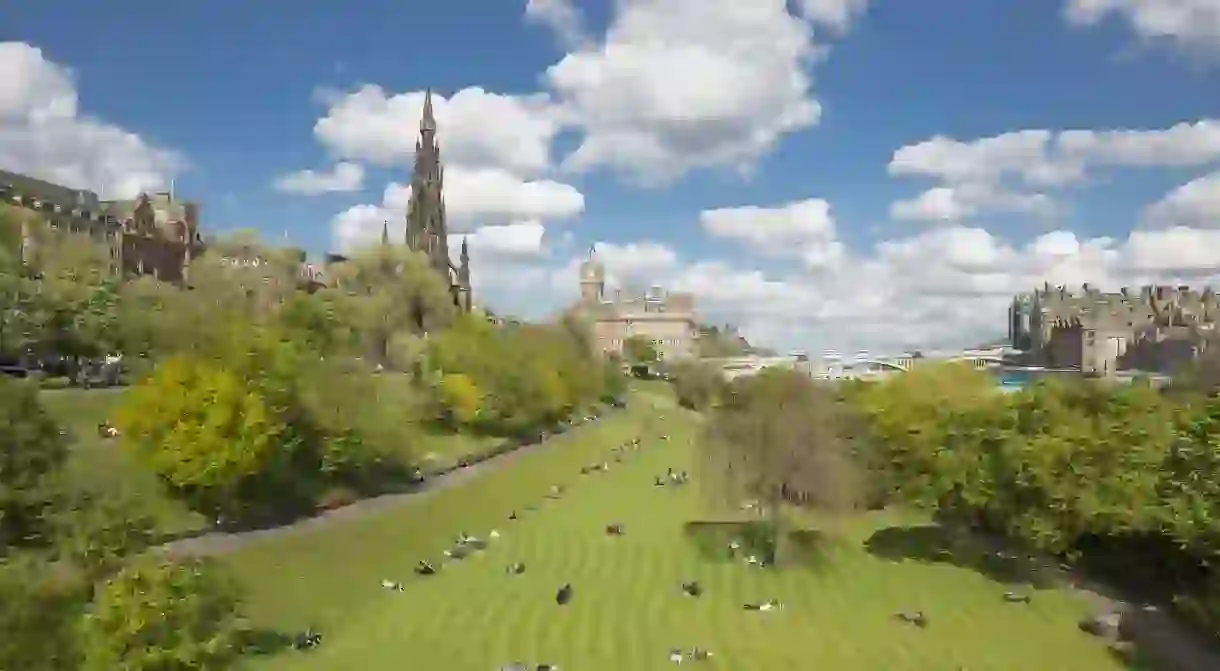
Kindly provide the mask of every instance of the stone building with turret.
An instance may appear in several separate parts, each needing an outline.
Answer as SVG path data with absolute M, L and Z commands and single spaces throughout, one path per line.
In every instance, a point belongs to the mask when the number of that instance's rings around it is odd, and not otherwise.
M 1086 284 L 1078 293 L 1045 284 L 1042 288 L 1016 297 L 1009 309 L 1009 335 L 1012 346 L 1025 352 L 1028 363 L 1051 368 L 1076 369 L 1088 374 L 1111 375 L 1123 369 L 1171 374 L 1198 356 L 1214 338 L 1220 315 L 1220 298 L 1209 288 L 1199 292 L 1184 286 L 1144 286 L 1137 292 L 1125 287 L 1118 292 L 1103 292 Z
M 410 249 L 424 253 L 435 272 L 442 277 L 450 288 L 455 303 L 462 311 L 469 312 L 472 306 L 472 295 L 470 279 L 469 252 L 467 241 L 463 238 L 458 265 L 454 264 L 449 255 L 447 219 L 443 192 L 444 170 L 436 138 L 437 126 L 433 110 L 431 90 L 426 92 L 411 182 L 411 194 L 406 215 L 406 244 Z M 383 239 L 388 239 L 388 231 L 383 231 Z
M 45 220 L 52 231 L 88 237 L 107 250 L 112 273 L 126 277 L 149 275 L 171 282 L 184 281 L 189 261 L 201 255 L 205 248 L 200 232 L 198 204 L 176 200 L 172 191 L 142 195 L 132 200 L 103 201 L 93 191 L 77 190 L 15 173 L 0 171 L 0 202 L 32 212 Z M 25 221 L 22 233 L 22 259 L 36 254 L 35 237 Z
M 606 294 L 605 268 L 593 247 L 587 259 L 580 266 L 581 298 L 570 312 L 588 321 L 591 326 L 595 348 L 604 353 L 621 355 L 626 340 L 632 337 L 641 337 L 651 340 L 662 360 L 677 360 L 696 356 L 699 331 L 693 295 L 688 293 L 668 292 L 655 285 L 642 295 L 626 295 L 617 289 L 611 297 Z

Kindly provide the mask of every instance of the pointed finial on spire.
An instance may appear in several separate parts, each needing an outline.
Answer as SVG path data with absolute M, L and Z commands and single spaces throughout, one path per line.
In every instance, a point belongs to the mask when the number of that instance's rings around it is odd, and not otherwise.
M 463 236 L 462 238 L 460 254 L 462 259 L 468 259 L 468 236 Z
M 383 220 L 383 229 L 381 237 L 381 245 L 389 245 L 388 220 Z
M 589 249 L 588 255 L 589 259 L 593 259 L 597 256 L 596 247 L 596 243 L 592 243 Z
M 420 128 L 421 132 L 436 132 L 436 123 L 433 110 L 432 93 L 430 88 L 426 89 Z

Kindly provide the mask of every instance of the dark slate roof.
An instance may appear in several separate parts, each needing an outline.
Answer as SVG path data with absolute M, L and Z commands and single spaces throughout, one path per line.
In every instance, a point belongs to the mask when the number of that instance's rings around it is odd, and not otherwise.
M 0 185 L 9 185 L 17 192 L 27 196 L 31 196 L 59 206 L 64 209 L 69 210 L 77 208 L 90 211 L 97 211 L 99 207 L 99 199 L 96 193 L 86 190 L 78 190 L 55 184 L 35 178 L 3 170 L 0 170 Z

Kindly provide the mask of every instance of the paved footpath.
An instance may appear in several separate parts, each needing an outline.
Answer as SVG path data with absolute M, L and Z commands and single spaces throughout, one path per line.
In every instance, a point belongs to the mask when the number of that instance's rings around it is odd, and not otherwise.
M 555 437 L 496 456 L 479 463 L 432 477 L 410 491 L 365 498 L 354 503 L 285 525 L 264 529 L 234 532 L 216 531 L 174 541 L 160 546 L 159 550 L 168 554 L 203 556 L 225 555 L 264 540 L 314 532 L 334 524 L 359 519 L 415 501 L 421 501 L 438 492 L 465 484 L 474 479 L 499 470 L 519 458 L 546 447 L 554 440 L 564 436 Z M 613 420 L 615 412 L 596 421 Z M 581 426 L 576 431 L 587 427 Z

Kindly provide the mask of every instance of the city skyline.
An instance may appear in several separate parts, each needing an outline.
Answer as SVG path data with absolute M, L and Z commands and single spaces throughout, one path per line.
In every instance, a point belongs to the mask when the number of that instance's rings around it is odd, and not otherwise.
M 605 261 L 609 283 L 693 292 L 706 322 L 737 324 L 752 342 L 782 350 L 884 351 L 968 345 L 1001 338 L 1011 297 L 1047 283 L 1115 289 L 1153 283 L 1215 285 L 1220 253 L 1220 9 L 1212 2 L 1037 0 L 960 3 L 928 13 L 920 4 L 830 0 L 735 2 L 630 0 L 571 4 L 558 0 L 415 8 L 369 0 L 352 8 L 273 13 L 230 0 L 169 10 L 145 0 L 131 0 L 122 13 L 73 0 L 51 0 L 11 9 L 9 42 L 0 43 L 0 70 L 12 74 L 0 88 L 0 168 L 117 198 L 170 188 L 203 205 L 203 230 L 213 234 L 253 226 L 272 242 L 285 232 L 314 256 L 377 238 L 388 219 L 392 240 L 403 240 L 410 173 L 425 89 L 434 91 L 452 232 L 470 236 L 473 294 L 497 311 L 533 318 L 553 314 L 575 300 L 579 263 L 594 242 Z

